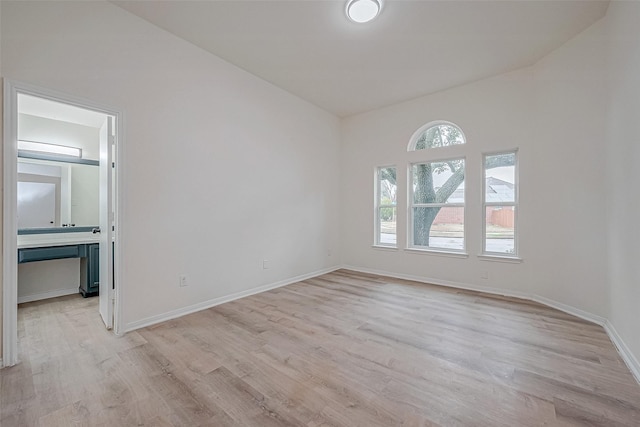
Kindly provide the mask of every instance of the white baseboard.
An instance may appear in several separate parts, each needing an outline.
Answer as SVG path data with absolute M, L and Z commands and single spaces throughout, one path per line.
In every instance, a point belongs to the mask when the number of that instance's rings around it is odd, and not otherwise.
M 604 328 L 607 333 L 616 347 L 621 357 L 636 379 L 640 384 L 640 363 L 622 339 L 613 325 L 609 320 L 605 320 Z
M 582 319 L 587 321 L 604 327 L 607 320 L 606 318 L 602 317 L 568 305 L 556 301 L 548 298 L 533 294 L 528 298 L 531 300 L 558 310 Z
M 73 288 L 61 289 L 30 295 L 18 296 L 18 304 L 46 299 L 51 298 L 68 295 L 77 294 L 79 291 L 77 286 Z
M 342 268 L 353 271 L 407 280 L 428 284 L 479 292 L 503 296 L 530 300 L 532 298 L 529 294 L 521 292 L 488 287 L 482 287 L 459 282 L 449 281 L 438 279 L 390 272 L 379 270 L 357 267 L 349 265 L 343 265 Z
M 262 286 L 220 297 L 158 315 L 125 324 L 124 333 L 169 320 L 206 309 L 228 302 L 274 289 L 288 285 L 335 271 L 341 268 L 339 265 L 305 274 Z
M 487 288 L 462 283 L 409 275 L 358 267 L 343 264 L 342 268 L 359 272 L 401 279 L 442 286 L 481 292 L 498 295 L 523 299 L 533 301 L 547 306 L 596 324 L 602 326 L 625 363 L 638 383 L 640 384 L 640 363 L 617 332 L 609 320 L 605 318 L 551 299 L 537 295 L 528 293 L 487 287 Z

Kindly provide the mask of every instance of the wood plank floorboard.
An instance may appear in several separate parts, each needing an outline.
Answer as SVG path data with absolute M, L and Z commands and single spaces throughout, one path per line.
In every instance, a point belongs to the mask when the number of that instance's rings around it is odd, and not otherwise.
M 95 299 L 68 296 L 19 306 L 19 365 L 0 370 L 0 426 L 254 426 L 258 427 L 323 426 L 640 426 L 640 388 L 601 327 L 538 303 L 341 270 L 115 337 L 103 328 Z

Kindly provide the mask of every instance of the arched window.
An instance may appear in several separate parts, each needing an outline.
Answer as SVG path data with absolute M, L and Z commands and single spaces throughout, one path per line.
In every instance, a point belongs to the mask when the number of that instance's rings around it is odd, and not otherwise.
M 429 250 L 465 252 L 465 159 L 458 151 L 455 157 L 446 157 L 445 151 L 439 151 L 430 156 L 426 151 L 419 162 L 410 163 L 409 176 L 409 224 L 410 232 L 408 243 L 410 248 Z M 435 121 L 426 124 L 416 131 L 409 143 L 408 151 L 414 151 L 448 147 L 465 143 L 465 138 L 461 129 L 453 123 L 442 121 Z
M 433 121 L 423 126 L 415 132 L 411 139 L 408 147 L 408 151 L 415 151 L 433 148 L 444 147 L 455 145 L 465 144 L 466 140 L 463 132 L 458 126 L 450 122 L 444 121 Z
M 467 187 L 467 160 L 472 164 L 479 163 L 478 147 L 467 146 L 465 136 L 461 128 L 452 122 L 438 120 L 429 122 L 416 130 L 408 143 L 406 155 L 406 168 L 396 164 L 391 166 L 378 166 L 375 171 L 374 216 L 375 230 L 374 247 L 398 248 L 398 242 L 405 242 L 407 251 L 444 252 L 454 256 L 467 257 L 467 224 L 473 229 L 479 226 L 477 205 L 470 221 L 465 220 L 467 191 L 472 191 L 471 196 L 474 200 L 479 197 L 478 192 L 482 186 L 482 244 L 481 259 L 509 258 L 512 262 L 519 262 L 517 230 L 518 194 L 518 148 L 503 149 L 481 153 L 485 177 L 474 174 L 468 178 L 473 182 Z M 396 218 L 401 217 L 406 205 L 406 227 L 396 228 Z M 397 203 L 396 194 L 401 195 Z

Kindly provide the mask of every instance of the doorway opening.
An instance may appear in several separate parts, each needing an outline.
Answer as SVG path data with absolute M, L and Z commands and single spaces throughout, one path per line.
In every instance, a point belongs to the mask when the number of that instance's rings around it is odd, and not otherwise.
M 94 298 L 99 301 L 95 305 L 105 327 L 120 334 L 119 293 L 116 289 L 120 272 L 119 217 L 119 189 L 122 183 L 117 174 L 120 155 L 122 113 L 115 109 L 48 90 L 5 80 L 4 127 L 4 181 L 5 185 L 3 213 L 3 366 L 11 366 L 18 362 L 18 304 L 77 294 L 79 298 Z

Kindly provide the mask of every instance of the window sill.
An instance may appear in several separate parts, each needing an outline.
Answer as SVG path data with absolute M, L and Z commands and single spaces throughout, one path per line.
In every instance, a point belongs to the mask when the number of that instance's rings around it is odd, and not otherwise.
M 466 252 L 458 252 L 442 250 L 427 249 L 411 248 L 405 248 L 404 250 L 410 253 L 423 254 L 427 254 L 455 258 L 468 258 L 469 256 Z
M 496 262 L 511 263 L 518 264 L 524 262 L 522 258 L 511 256 L 497 255 L 479 254 L 478 256 L 479 260 L 483 261 Z
M 398 251 L 398 247 L 396 246 L 377 245 L 373 244 L 375 245 L 370 246 L 374 249 L 381 250 L 394 251 Z

